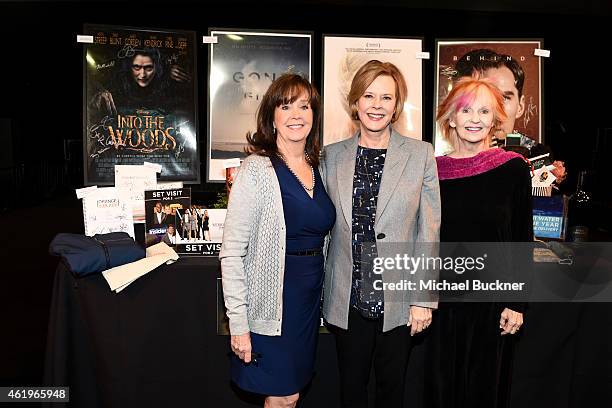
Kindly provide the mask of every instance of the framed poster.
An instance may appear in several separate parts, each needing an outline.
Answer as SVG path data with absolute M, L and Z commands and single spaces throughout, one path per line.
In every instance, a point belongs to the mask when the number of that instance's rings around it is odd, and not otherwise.
M 93 184 L 102 185 L 114 183 L 114 165 L 142 165 L 145 161 L 161 165 L 162 170 L 158 180 L 191 183 L 200 183 L 197 129 L 197 95 L 195 45 L 195 33 L 186 31 L 168 31 L 101 25 L 85 25 L 84 33 L 93 36 L 93 43 L 84 45 L 84 181 L 86 185 Z
M 399 119 L 393 125 L 396 131 L 405 136 L 421 140 L 422 136 L 422 59 L 417 58 L 422 49 L 423 40 L 419 38 L 400 38 L 366 37 L 327 35 L 323 34 L 323 101 L 324 105 L 323 114 L 323 144 L 326 145 L 346 139 L 354 135 L 358 128 L 357 122 L 351 119 L 347 98 L 353 78 L 358 69 L 368 61 L 375 59 L 385 62 L 390 62 L 396 65 L 405 78 L 408 90 L 408 94 L 404 109 Z
M 452 89 L 453 83 L 461 77 L 479 75 L 492 81 L 501 89 L 504 95 L 506 112 L 509 117 L 496 132 L 496 137 L 505 139 L 507 134 L 519 133 L 536 142 L 543 143 L 542 74 L 542 67 L 540 57 L 534 55 L 535 49 L 542 49 L 543 41 L 539 39 L 513 40 L 482 40 L 436 40 L 436 60 L 434 110 L 434 121 L 438 106 Z M 434 122 L 435 135 L 434 139 L 435 155 L 444 155 L 451 151 L 450 145 L 443 139 L 441 131 Z
M 181 255 L 196 256 L 209 256 L 218 257 L 222 241 L 225 218 L 227 209 L 214 209 L 192 204 L 189 214 L 184 211 L 181 220 L 177 219 L 177 247 L 176 252 Z M 191 225 L 187 222 L 190 217 Z
M 163 241 L 170 246 L 175 247 L 184 233 L 183 226 L 191 233 L 191 221 L 196 218 L 190 219 L 191 213 L 191 188 L 179 188 L 181 189 L 148 190 L 144 192 L 145 218 L 145 246 L 149 247 Z M 193 225 L 197 225 L 194 221 Z
M 246 135 L 256 131 L 256 111 L 263 96 L 274 79 L 284 73 L 291 72 L 300 74 L 311 80 L 312 33 L 266 32 L 238 30 L 209 29 L 209 35 L 216 37 L 216 42 L 209 47 L 208 143 L 207 170 L 207 182 L 225 183 L 226 175 L 223 163 L 227 159 L 245 158 Z

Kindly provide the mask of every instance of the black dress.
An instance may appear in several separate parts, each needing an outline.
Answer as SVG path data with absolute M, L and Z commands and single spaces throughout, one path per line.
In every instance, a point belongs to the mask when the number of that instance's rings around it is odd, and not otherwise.
M 501 336 L 499 327 L 500 315 L 505 307 L 522 313 L 525 305 L 521 303 L 441 303 L 433 320 L 426 343 L 425 401 L 427 407 L 460 408 L 490 408 L 507 406 L 510 386 L 513 337 L 509 335 Z M 437 157 L 440 185 L 442 211 L 440 237 L 441 242 L 532 242 L 531 177 L 529 167 L 518 154 L 497 149 L 490 149 L 471 158 L 455 159 L 448 157 Z

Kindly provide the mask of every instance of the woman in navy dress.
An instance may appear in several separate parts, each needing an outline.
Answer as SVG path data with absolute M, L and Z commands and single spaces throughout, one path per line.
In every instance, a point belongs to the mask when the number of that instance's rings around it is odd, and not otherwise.
M 231 346 L 234 353 L 231 359 L 231 379 L 241 389 L 266 396 L 265 407 L 295 407 L 301 391 L 312 379 L 320 316 L 320 306 L 324 261 L 323 251 L 324 241 L 335 221 L 335 209 L 325 190 L 323 182 L 317 168 L 319 155 L 318 135 L 320 102 L 316 89 L 299 75 L 287 74 L 278 78 L 263 97 L 258 116 L 258 131 L 248 138 L 248 156 L 242 165 L 231 191 L 221 253 L 224 296 L 230 322 Z

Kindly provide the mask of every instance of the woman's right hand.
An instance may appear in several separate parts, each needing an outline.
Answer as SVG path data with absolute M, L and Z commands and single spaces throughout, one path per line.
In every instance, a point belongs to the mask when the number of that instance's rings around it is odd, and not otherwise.
M 234 353 L 242 360 L 246 363 L 251 363 L 251 344 L 250 333 L 248 332 L 240 335 L 231 335 L 231 348 Z

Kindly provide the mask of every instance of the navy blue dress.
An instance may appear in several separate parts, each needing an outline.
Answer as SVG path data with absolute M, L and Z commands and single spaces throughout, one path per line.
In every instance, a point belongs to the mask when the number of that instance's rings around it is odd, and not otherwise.
M 299 256 L 286 254 L 283 288 L 283 312 L 281 336 L 268 336 L 251 333 L 252 350 L 261 355 L 257 363 L 245 364 L 234 355 L 231 359 L 231 377 L 233 382 L 244 390 L 269 396 L 287 396 L 301 391 L 308 383 L 313 375 L 314 361 L 320 321 L 320 303 L 324 271 L 323 255 L 309 256 Z M 286 228 L 286 253 L 305 250 L 322 249 L 325 237 L 334 225 L 336 212 L 333 204 L 326 192 L 318 170 L 315 168 L 315 187 L 312 199 L 280 158 L 274 157 L 271 160 L 280 184 Z

